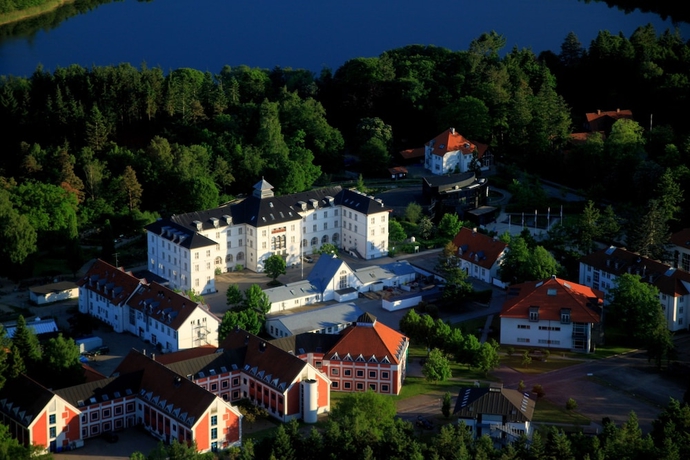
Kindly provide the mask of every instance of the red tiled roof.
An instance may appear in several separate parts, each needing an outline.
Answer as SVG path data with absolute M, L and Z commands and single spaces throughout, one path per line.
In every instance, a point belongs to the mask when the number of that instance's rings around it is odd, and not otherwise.
M 165 402 L 165 407 L 172 405 L 173 409 L 179 408 L 181 413 L 194 418 L 190 426 L 199 419 L 215 400 L 216 396 L 188 379 L 179 375 L 162 364 L 133 349 L 115 370 L 121 375 L 131 374 L 140 376 L 140 385 L 137 389 L 152 393 L 152 397 Z
M 407 340 L 406 336 L 379 322 L 370 315 L 365 314 L 361 316 L 355 324 L 341 332 L 342 339 L 325 355 L 330 359 L 336 352 L 341 359 L 349 354 L 355 361 L 361 354 L 367 362 L 373 355 L 379 363 L 386 355 L 391 364 L 399 364 L 404 358 L 401 353 Z
M 299 378 L 307 364 L 298 357 L 285 351 L 262 339 L 241 329 L 237 329 L 230 332 L 220 345 L 226 352 L 233 350 L 244 354 L 244 371 L 256 375 L 263 372 L 265 377 L 270 375 L 270 382 L 277 378 L 279 384 L 284 383 L 288 386 Z
M 199 304 L 187 297 L 153 281 L 148 285 L 143 285 L 137 290 L 128 303 L 131 308 L 138 311 L 145 312 L 150 316 L 160 322 L 165 323 L 171 328 L 177 330 L 186 322 L 188 318 L 196 308 L 203 308 L 213 318 L 219 321 L 219 319 L 209 311 L 207 306 Z M 149 313 L 149 304 L 151 307 Z
M 618 109 L 615 111 L 603 111 L 599 110 L 596 112 L 590 113 L 586 113 L 586 118 L 590 128 L 590 131 L 602 131 L 609 123 L 614 122 L 620 119 L 633 119 L 632 110 L 622 110 Z
M 406 174 L 409 172 L 408 171 L 405 167 L 399 166 L 394 167 L 388 168 L 388 171 L 392 174 L 397 174 L 402 173 Z
M 670 242 L 675 245 L 687 248 L 690 248 L 690 228 L 685 228 L 671 235 Z
M 453 240 L 453 244 L 458 248 L 460 254 L 459 257 L 472 263 L 488 269 L 490 269 L 506 248 L 507 244 L 499 240 L 477 232 L 467 228 L 463 227 Z
M 409 159 L 422 158 L 424 157 L 425 151 L 423 147 L 422 147 L 417 148 L 404 150 L 400 152 L 400 156 L 404 159 L 409 160 Z
M 598 323 L 601 318 L 601 308 L 604 296 L 603 292 L 572 282 L 553 277 L 543 281 L 534 281 L 511 286 L 507 295 L 514 297 L 508 299 L 503 306 L 500 317 L 515 318 L 529 318 L 530 307 L 539 307 L 539 320 L 546 320 L 561 321 L 561 309 L 570 309 L 571 322 L 588 323 Z
M 443 157 L 450 152 L 459 151 L 466 155 L 471 155 L 475 150 L 479 151 L 478 145 L 467 139 L 452 128 L 449 129 L 440 134 L 427 144 L 432 147 L 432 154 Z M 482 143 L 485 151 L 487 146 Z
M 690 273 L 679 270 L 657 260 L 650 259 L 622 248 L 611 247 L 607 249 L 599 250 L 582 257 L 580 262 L 602 271 L 610 273 L 616 276 L 626 273 L 640 276 L 641 280 L 653 285 L 662 293 L 675 297 L 689 294 L 685 284 L 690 284 Z
M 92 265 L 85 276 L 76 282 L 78 286 L 83 287 L 100 295 L 109 300 L 113 305 L 121 305 L 129 299 L 141 282 L 129 272 L 127 272 L 108 263 L 102 260 L 98 259 Z
M 570 143 L 574 145 L 581 145 L 586 143 L 588 139 L 592 137 L 597 134 L 601 135 L 603 140 L 607 139 L 603 131 L 599 131 L 595 132 L 586 132 L 570 133 Z

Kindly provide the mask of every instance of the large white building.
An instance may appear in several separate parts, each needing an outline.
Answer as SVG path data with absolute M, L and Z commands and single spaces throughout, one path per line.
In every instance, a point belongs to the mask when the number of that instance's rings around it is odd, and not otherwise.
M 185 291 L 191 289 L 202 294 L 216 291 L 214 280 L 215 273 L 243 268 L 263 272 L 265 260 L 274 254 L 282 255 L 289 266 L 299 264 L 302 256 L 312 253 L 328 242 L 366 260 L 388 255 L 388 221 L 391 208 L 385 206 L 381 200 L 354 190 L 331 187 L 278 197 L 274 195 L 272 186 L 262 179 L 254 187 L 254 192 L 244 200 L 208 210 L 172 216 L 147 226 L 148 268 L 151 272 L 168 280 L 171 287 Z
M 460 134 L 453 128 L 449 128 L 427 143 L 424 148 L 424 164 L 426 169 L 437 175 L 443 175 L 455 172 L 462 173 L 467 172 L 473 169 L 472 161 L 477 161 L 477 166 L 482 169 L 487 169 L 491 164 L 490 154 L 487 153 L 488 146 L 477 142 L 473 142 L 467 139 Z
M 688 309 L 690 305 L 690 273 L 661 262 L 644 257 L 623 248 L 617 248 L 612 246 L 584 256 L 580 260 L 579 283 L 604 292 L 606 304 L 611 301 L 611 290 L 615 285 L 615 281 L 620 275 L 627 273 L 639 276 L 643 282 L 653 285 L 658 289 L 660 303 L 670 331 L 676 331 L 688 329 L 689 318 Z
M 101 260 L 97 260 L 90 268 L 85 276 L 77 282 L 79 289 L 79 311 L 97 318 L 109 325 L 118 333 L 129 332 L 153 344 L 165 352 L 170 352 L 207 345 L 218 346 L 218 330 L 220 321 L 209 309 L 207 305 L 199 304 L 188 297 L 155 282 L 150 283 Z

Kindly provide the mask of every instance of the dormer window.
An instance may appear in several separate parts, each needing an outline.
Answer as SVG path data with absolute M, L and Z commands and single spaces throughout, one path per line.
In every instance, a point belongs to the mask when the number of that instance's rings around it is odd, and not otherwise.
M 539 307 L 537 306 L 532 306 L 530 307 L 529 308 L 529 321 L 538 322 L 539 320 Z
M 561 323 L 565 324 L 569 324 L 571 321 L 571 310 L 569 309 L 561 309 Z

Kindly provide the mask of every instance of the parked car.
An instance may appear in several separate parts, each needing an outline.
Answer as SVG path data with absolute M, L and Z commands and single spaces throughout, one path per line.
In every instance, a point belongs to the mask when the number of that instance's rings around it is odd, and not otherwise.
M 433 422 L 432 422 L 428 419 L 427 418 L 420 415 L 417 418 L 416 422 L 416 426 L 422 428 L 422 429 L 431 430 L 434 428 Z
M 311 256 L 305 256 L 304 255 L 303 260 L 308 263 L 313 263 L 313 259 L 314 260 Z

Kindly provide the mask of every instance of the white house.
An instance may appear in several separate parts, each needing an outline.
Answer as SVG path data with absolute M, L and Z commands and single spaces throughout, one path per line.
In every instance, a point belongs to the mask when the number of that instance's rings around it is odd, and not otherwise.
M 676 268 L 680 268 L 686 272 L 690 272 L 690 228 L 686 228 L 671 235 L 670 241 L 671 245 L 670 248 Z
M 437 175 L 442 175 L 454 172 L 458 172 L 462 173 L 473 169 L 472 164 L 473 160 L 477 160 L 477 166 L 481 168 L 489 166 L 489 156 L 487 150 L 488 146 L 468 140 L 460 134 L 453 128 L 449 128 L 430 141 L 425 145 L 424 154 L 425 168 Z
M 458 248 L 458 256 L 461 268 L 471 277 L 485 282 L 491 284 L 503 285 L 498 276 L 498 272 L 502 263 L 504 257 L 508 250 L 507 244 L 494 237 L 493 238 L 468 228 L 463 227 L 453 240 L 453 244 Z
M 75 283 L 67 281 L 62 281 L 41 286 L 31 287 L 29 290 L 29 297 L 32 302 L 38 305 L 42 305 L 70 299 L 75 299 L 78 295 L 78 287 Z
M 373 259 L 388 255 L 388 218 L 391 208 L 385 206 L 381 200 L 354 190 L 331 187 L 278 197 L 274 195 L 272 185 L 261 179 L 254 187 L 254 192 L 245 199 L 213 209 L 172 216 L 158 221 L 146 227 L 148 234 L 148 269 L 153 273 L 166 279 L 173 289 L 188 290 L 203 293 L 215 292 L 214 273 L 246 268 L 261 272 L 266 259 L 275 253 L 283 256 L 289 266 L 299 264 L 303 255 L 311 254 L 325 243 L 330 243 L 360 258 Z
M 322 297 L 322 292 L 308 280 L 302 280 L 285 285 L 267 289 L 263 291 L 268 297 L 271 307 L 268 313 L 271 314 L 283 312 L 283 311 L 313 304 L 321 301 Z
M 113 327 L 114 331 L 120 333 L 129 332 L 157 346 L 163 351 L 168 352 L 205 345 L 218 346 L 218 336 L 219 318 L 212 314 L 207 305 L 200 304 L 183 295 L 155 282 L 148 283 L 99 259 L 91 267 L 83 278 L 78 281 L 80 293 L 79 298 L 79 311 L 97 318 Z
M 501 329 L 500 344 L 505 345 L 530 346 L 544 348 L 566 349 L 588 353 L 593 352 L 602 337 L 601 330 L 601 318 L 604 294 L 598 290 L 554 277 L 541 281 L 534 281 L 510 286 L 507 294 L 508 298 L 504 304 L 500 313 Z
M 465 388 L 460 390 L 455 406 L 454 415 L 458 417 L 458 422 L 464 422 L 470 429 L 475 438 L 479 438 L 484 435 L 488 435 L 496 442 L 506 444 L 518 440 L 523 434 L 530 440 L 533 433 L 532 419 L 535 407 L 535 401 L 529 397 L 529 394 L 510 389 L 503 388 L 502 384 L 493 384 L 487 388 Z
M 641 280 L 654 286 L 659 290 L 659 299 L 670 331 L 677 331 L 688 329 L 690 300 L 690 273 L 659 261 L 650 259 L 624 249 L 611 247 L 594 252 L 581 258 L 580 263 L 579 280 L 581 284 L 603 291 L 606 303 L 610 301 L 610 291 L 615 285 L 616 278 L 622 274 L 627 273 L 640 276 Z

